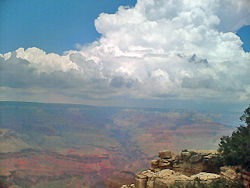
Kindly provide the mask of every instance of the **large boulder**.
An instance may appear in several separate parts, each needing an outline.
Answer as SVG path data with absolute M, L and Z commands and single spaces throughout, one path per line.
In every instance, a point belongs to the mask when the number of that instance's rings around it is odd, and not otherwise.
M 172 167 L 172 163 L 169 161 L 165 159 L 161 159 L 160 158 L 159 163 L 158 165 L 160 169 L 171 169 Z
M 184 185 L 191 182 L 195 181 L 198 177 L 203 183 L 209 183 L 213 180 L 221 178 L 220 177 L 220 175 L 211 173 L 208 173 L 202 172 L 198 174 L 194 175 L 190 177 L 174 171 L 169 169 L 165 169 L 158 172 L 153 172 L 149 170 L 141 172 L 141 173 L 137 175 L 137 177 L 135 185 L 136 188 L 164 188 L 169 187 L 174 184 L 176 183 L 180 183 Z
M 202 161 L 203 158 L 202 155 L 198 154 L 194 154 L 196 155 L 191 156 L 189 160 L 190 160 L 190 163 L 194 164 Z
M 175 154 L 172 152 L 168 150 L 164 150 L 159 152 L 159 157 L 162 159 L 168 159 L 172 158 Z
M 211 173 L 201 172 L 198 174 L 192 175 L 190 178 L 193 180 L 198 179 L 202 182 L 207 183 L 211 183 L 213 180 L 220 179 L 221 176 L 217 174 Z
M 138 188 L 147 188 L 148 180 L 148 179 L 153 177 L 154 176 L 154 172 L 153 172 L 150 170 L 145 170 L 147 171 L 143 171 L 137 174 L 135 180 L 135 187 Z
M 199 151 L 195 150 L 183 150 L 180 154 L 176 155 L 172 152 L 168 150 L 164 150 L 159 152 L 159 155 L 160 159 L 154 160 L 151 161 L 151 165 L 150 170 L 157 172 L 164 169 L 169 169 L 177 171 L 189 176 L 204 171 L 208 172 L 215 173 L 219 172 L 218 157 L 218 153 L 215 151 L 209 151 L 203 150 Z M 215 170 L 214 166 L 218 166 L 217 170 L 216 168 Z
M 153 160 L 150 162 L 151 166 L 150 169 L 153 170 L 159 168 L 159 160 Z
M 161 171 L 157 173 L 156 174 L 156 179 L 155 177 L 154 187 L 152 188 L 164 188 L 169 187 L 177 182 L 182 182 L 180 183 L 185 184 L 191 181 L 191 179 L 189 177 L 174 171 L 169 169 L 166 169 Z
M 135 187 L 138 188 L 146 188 L 147 184 L 147 179 L 145 178 L 140 178 L 136 177 L 135 180 Z

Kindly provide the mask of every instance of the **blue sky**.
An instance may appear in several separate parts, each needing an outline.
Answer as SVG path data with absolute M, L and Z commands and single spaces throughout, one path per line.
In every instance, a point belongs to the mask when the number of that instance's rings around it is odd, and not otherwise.
M 48 52 L 54 52 L 61 53 L 64 51 L 74 49 L 76 43 L 83 44 L 91 42 L 97 39 L 101 35 L 95 30 L 94 21 L 101 12 L 114 13 L 120 5 L 134 6 L 136 0 L 62 0 L 58 1 L 54 0 L 7 0 L 0 0 L 0 53 L 4 53 L 15 50 L 20 47 L 26 48 L 35 46 L 45 50 Z
M 243 42 L 243 46 L 242 46 L 245 51 L 250 52 L 250 25 L 245 25 L 247 26 L 244 26 L 237 31 L 237 33 L 241 38 L 241 39 Z
M 250 37 L 250 5 L 249 0 L 209 0 L 203 1 L 183 0 L 113 0 L 0 0 L 0 100 L 76 103 L 113 106 L 126 105 L 161 107 L 179 104 L 190 108 L 190 103 L 207 108 L 209 104 L 221 104 L 234 106 L 247 104 L 250 100 L 250 79 L 249 75 L 250 67 Z
M 55 52 L 60 54 L 64 51 L 74 49 L 76 44 L 83 44 L 95 41 L 101 35 L 95 30 L 94 21 L 101 12 L 111 13 L 115 13 L 120 5 L 134 6 L 137 0 L 59 0 L 61 1 L 49 0 L 1 0 L 0 5 L 0 53 L 4 53 L 18 49 L 20 47 L 26 48 L 35 46 L 48 52 Z M 246 51 L 250 51 L 250 26 L 245 26 L 238 31 L 237 33 L 241 38 L 244 43 L 243 47 Z

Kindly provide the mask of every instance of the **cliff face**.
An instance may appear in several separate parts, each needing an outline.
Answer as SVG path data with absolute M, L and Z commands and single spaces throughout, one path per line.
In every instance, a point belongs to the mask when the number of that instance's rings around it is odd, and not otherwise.
M 184 150 L 177 155 L 176 156 L 173 152 L 165 150 L 167 151 L 163 151 L 159 152 L 159 155 L 160 159 L 154 160 L 151 161 L 151 166 L 150 170 L 154 171 L 152 172 L 157 172 L 161 170 L 168 169 L 178 172 L 185 175 L 190 176 L 196 174 L 200 172 L 210 172 L 215 173 L 219 171 L 220 164 L 216 164 L 218 168 L 215 168 L 215 163 L 217 163 L 217 157 L 218 155 L 216 151 L 208 151 Z
M 249 188 L 249 173 L 241 169 L 239 173 L 240 167 L 222 167 L 222 163 L 220 163 L 218 159 L 218 155 L 217 151 L 206 151 L 188 150 L 184 150 L 177 155 L 170 151 L 166 150 L 159 152 L 159 159 L 151 161 L 151 166 L 149 170 L 145 170 L 137 174 L 135 180 L 135 184 L 128 186 L 123 186 L 123 188 L 133 187 L 138 188 L 165 188 L 177 183 L 181 183 L 183 186 L 189 183 L 193 183 L 197 178 L 202 183 L 210 183 L 215 180 L 222 178 L 222 177 L 230 180 L 241 179 L 245 186 Z
M 216 151 L 207 151 L 183 150 L 180 154 L 176 155 L 170 151 L 166 150 L 159 152 L 159 159 L 151 161 L 151 165 L 150 170 L 144 171 L 138 174 L 135 180 L 135 188 L 155 188 L 166 187 L 171 185 L 177 182 L 181 182 L 182 184 L 186 184 L 193 181 L 197 178 L 204 182 L 209 182 L 212 180 L 220 178 L 220 175 L 214 173 L 218 172 L 218 168 L 214 168 L 214 164 L 218 155 Z
M 183 185 L 190 183 L 199 178 L 201 183 L 209 183 L 213 180 L 219 179 L 221 175 L 210 173 L 202 172 L 195 175 L 189 176 L 187 176 L 169 169 L 165 169 L 155 173 L 149 170 L 145 171 L 141 172 L 143 173 L 138 174 L 135 182 L 135 188 L 165 188 L 170 186 L 176 183 L 180 183 Z

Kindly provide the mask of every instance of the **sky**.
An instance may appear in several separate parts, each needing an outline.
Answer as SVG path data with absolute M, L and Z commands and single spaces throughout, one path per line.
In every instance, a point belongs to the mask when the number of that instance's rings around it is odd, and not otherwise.
M 60 54 L 67 50 L 76 49 L 76 44 L 83 44 L 95 41 L 97 39 L 101 36 L 96 30 L 94 25 L 94 21 L 101 12 L 111 13 L 115 13 L 120 5 L 129 6 L 134 6 L 136 2 L 135 0 L 100 0 L 102 1 L 94 0 L 60 0 L 60 2 L 55 0 L 36 0 L 32 1 L 28 0 L 0 0 L 0 25 L 1 29 L 0 36 L 0 53 L 6 53 L 10 51 L 13 51 L 21 47 L 26 48 L 35 46 L 45 50 L 47 53 L 52 52 Z
M 250 100 L 250 2 L 246 0 L 195 0 L 137 0 L 70 0 L 32 0 L 0 0 L 0 100 L 75 103 L 112 106 L 138 106 L 157 107 L 176 106 L 181 107 L 204 106 L 201 108 L 221 108 L 230 106 L 246 106 Z

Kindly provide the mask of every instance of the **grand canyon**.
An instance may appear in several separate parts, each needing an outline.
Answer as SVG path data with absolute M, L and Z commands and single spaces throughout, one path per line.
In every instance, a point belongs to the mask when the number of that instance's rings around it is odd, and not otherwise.
M 2 184 L 11 187 L 30 187 L 34 188 L 51 187 L 55 188 L 70 187 L 118 187 L 124 184 L 128 184 L 133 183 L 135 174 L 144 169 L 149 167 L 150 161 L 157 157 L 158 150 L 167 149 L 177 152 L 185 148 L 192 149 L 216 149 L 221 136 L 230 134 L 232 131 L 232 127 L 223 123 L 218 118 L 208 114 L 191 111 L 186 111 L 179 109 L 161 109 L 106 107 L 100 107 L 83 105 L 63 104 L 51 104 L 16 102 L 0 102 L 0 178 Z

